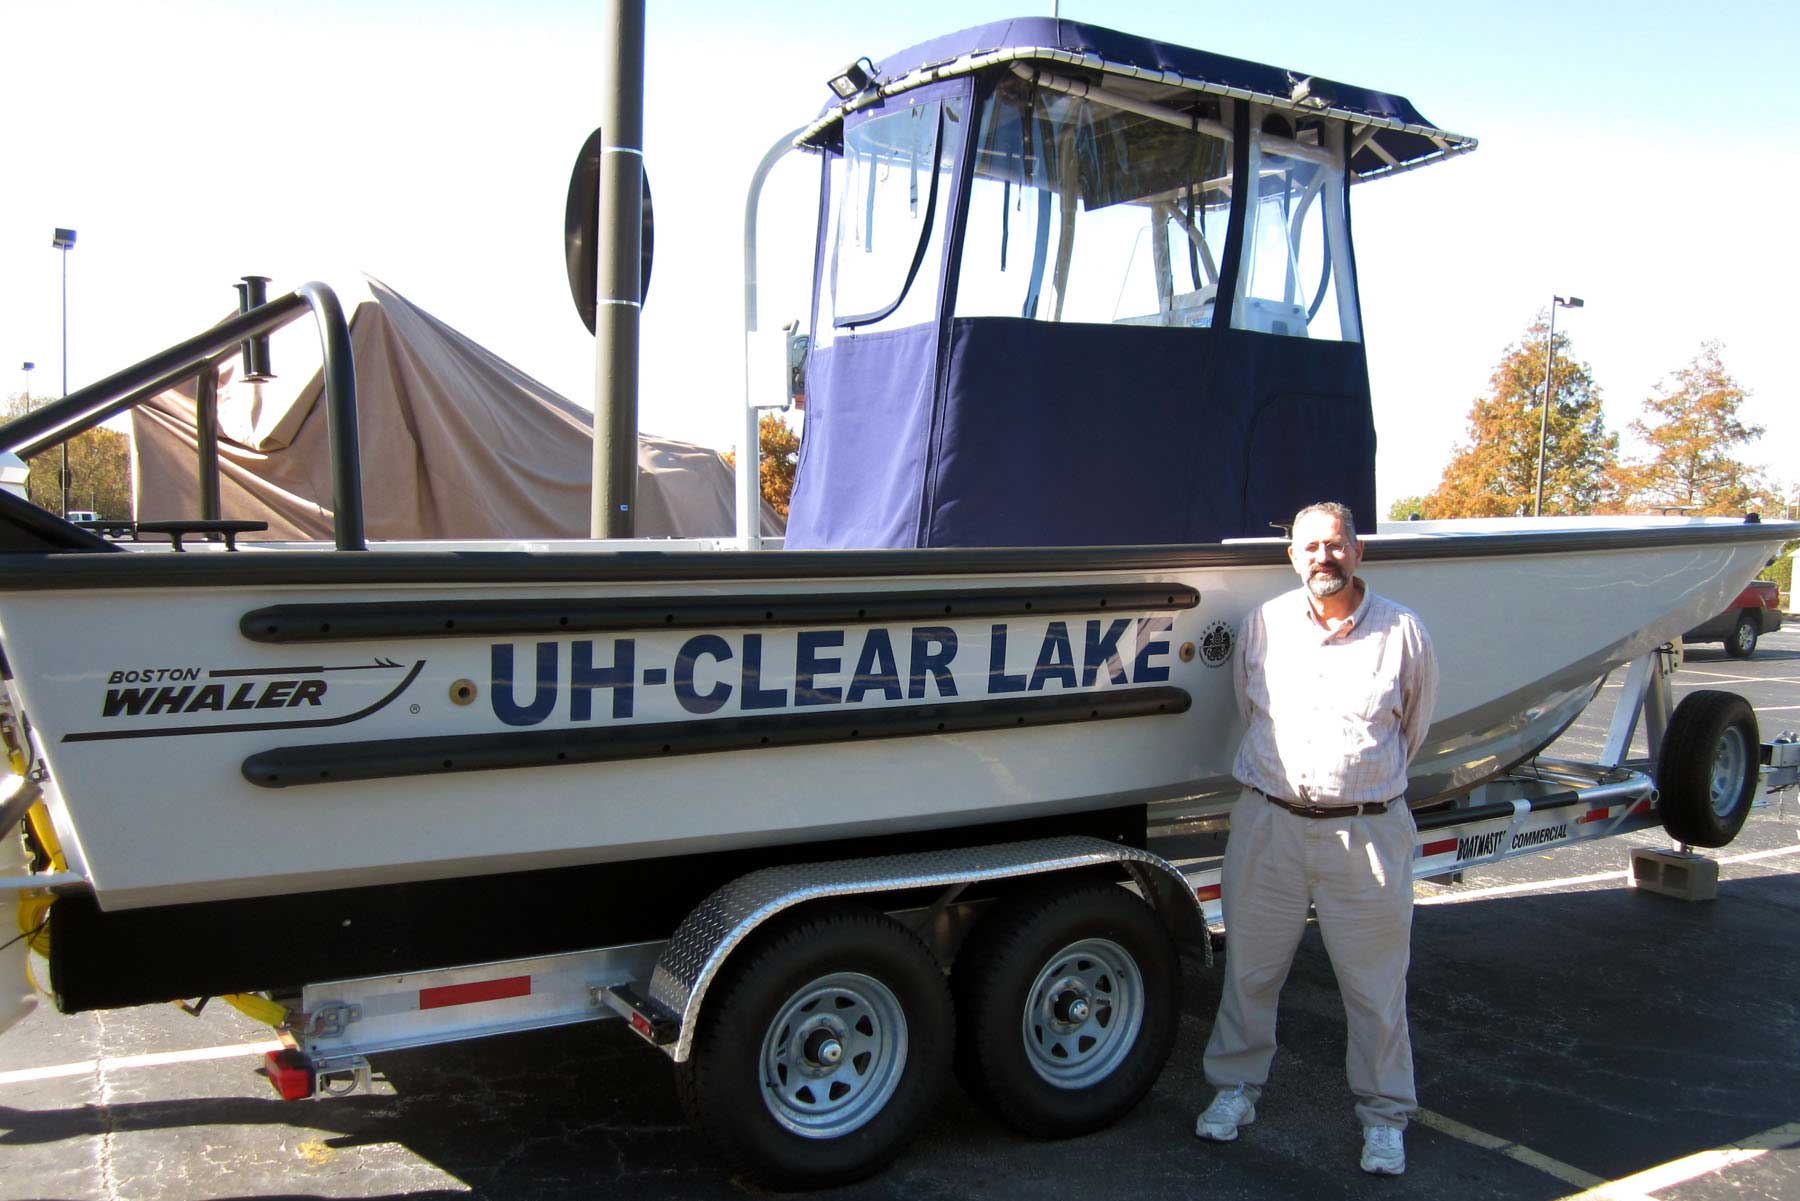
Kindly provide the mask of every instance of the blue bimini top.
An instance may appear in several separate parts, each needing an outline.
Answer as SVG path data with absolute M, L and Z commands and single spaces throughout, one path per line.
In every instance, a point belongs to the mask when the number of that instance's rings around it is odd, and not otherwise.
M 797 140 L 800 145 L 819 148 L 840 144 L 845 114 L 938 80 L 974 73 L 1005 62 L 1039 63 L 1102 73 L 1109 84 L 1207 93 L 1338 118 L 1371 128 L 1372 135 L 1350 160 L 1355 179 L 1365 180 L 1475 149 L 1476 139 L 1436 128 L 1404 97 L 1283 68 L 1163 42 L 1105 28 L 1047 17 L 1027 17 L 989 23 L 935 38 L 886 56 L 877 66 L 873 87 L 851 101 L 830 103 Z

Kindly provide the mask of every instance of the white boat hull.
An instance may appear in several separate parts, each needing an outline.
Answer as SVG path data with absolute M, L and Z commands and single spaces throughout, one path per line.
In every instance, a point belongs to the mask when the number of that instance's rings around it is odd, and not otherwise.
M 688 555 L 682 578 L 528 583 L 256 583 L 202 586 L 0 588 L 0 637 L 11 671 L 10 690 L 51 773 L 45 792 L 70 861 L 110 909 L 519 871 L 968 824 L 1139 802 L 1205 813 L 1230 795 L 1229 767 L 1241 732 L 1229 671 L 1237 629 L 1251 607 L 1297 583 L 1274 546 L 1248 545 L 1119 553 L 1093 556 L 1094 569 L 890 572 L 895 555 L 832 556 L 833 564 L 870 563 L 865 572 L 737 572 L 745 556 L 709 556 L 722 570 L 700 579 Z M 1782 535 L 1772 526 L 1767 538 L 1531 553 L 1483 556 L 1479 539 L 1444 543 L 1440 531 L 1372 540 L 1364 578 L 1423 617 L 1439 651 L 1443 683 L 1429 743 L 1413 767 L 1413 804 L 1465 790 L 1535 752 L 1573 719 L 1609 671 L 1711 616 L 1762 565 Z M 278 606 L 356 606 L 395 601 L 426 615 L 455 603 L 668 599 L 916 598 L 1135 584 L 1197 591 L 1197 604 L 999 616 L 946 614 L 902 620 L 642 627 L 571 633 L 338 638 L 333 630 L 272 644 L 239 631 L 244 615 Z M 739 719 L 777 736 L 733 751 L 643 748 L 630 757 L 472 770 L 459 742 L 440 764 L 420 761 L 427 739 L 474 739 L 490 754 L 580 737 L 590 747 L 646 727 L 684 732 Z M 1117 704 L 1156 689 L 1179 689 L 1191 702 L 1151 715 L 1088 718 L 887 737 L 878 720 L 907 709 L 1083 700 Z M 836 714 L 849 726 L 807 745 L 781 745 L 783 724 Z M 412 754 L 397 772 L 356 779 L 357 765 Z M 334 758 L 349 743 L 375 748 L 351 763 Z M 802 555 L 773 551 L 750 559 L 804 564 Z

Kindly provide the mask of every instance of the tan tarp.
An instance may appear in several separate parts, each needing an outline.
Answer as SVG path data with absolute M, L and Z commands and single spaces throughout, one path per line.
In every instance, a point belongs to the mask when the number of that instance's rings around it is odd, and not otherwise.
M 589 528 L 592 416 L 376 281 L 370 281 L 371 300 L 358 304 L 351 318 L 366 531 L 375 540 L 587 537 Z M 222 370 L 219 396 L 221 516 L 268 522 L 268 532 L 249 537 L 280 540 L 332 538 L 330 458 L 321 372 L 298 387 L 243 382 L 236 359 Z M 640 434 L 636 535 L 649 538 L 729 536 L 735 532 L 733 474 L 716 450 Z M 133 411 L 133 491 L 137 520 L 192 518 L 199 514 L 194 391 L 192 383 L 156 397 Z M 782 518 L 764 504 L 762 533 L 781 534 Z

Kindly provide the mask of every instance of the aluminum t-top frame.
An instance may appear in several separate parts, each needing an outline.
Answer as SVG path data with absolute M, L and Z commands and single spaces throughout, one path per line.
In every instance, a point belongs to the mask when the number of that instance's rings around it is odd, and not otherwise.
M 1480 144 L 1475 138 L 1432 127 L 1334 106 L 1307 91 L 1308 80 L 1298 81 L 1288 97 L 1110 60 L 1098 55 L 1042 46 L 1007 48 L 959 57 L 946 63 L 919 68 L 832 107 L 799 132 L 795 145 L 808 144 L 850 114 L 885 99 L 943 80 L 976 73 L 1007 63 L 1029 71 L 1028 64 L 1049 63 L 1096 72 L 1111 78 L 1126 79 L 1213 96 L 1252 102 L 1304 115 L 1329 117 L 1361 129 L 1391 129 L 1425 138 L 1439 149 L 1436 153 L 1401 163 L 1372 142 L 1369 146 L 1385 160 L 1382 167 L 1356 172 L 1355 179 L 1366 179 L 1389 176 L 1472 151 Z

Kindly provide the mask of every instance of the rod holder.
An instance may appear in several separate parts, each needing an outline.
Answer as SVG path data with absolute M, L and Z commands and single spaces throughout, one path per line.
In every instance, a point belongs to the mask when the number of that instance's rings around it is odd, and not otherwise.
M 241 350 L 245 379 L 254 382 L 264 382 L 274 377 L 270 365 L 269 341 L 267 333 L 244 340 Z M 239 314 L 245 314 L 267 303 L 267 286 L 271 278 L 257 275 L 247 275 L 235 286 L 239 297 Z

